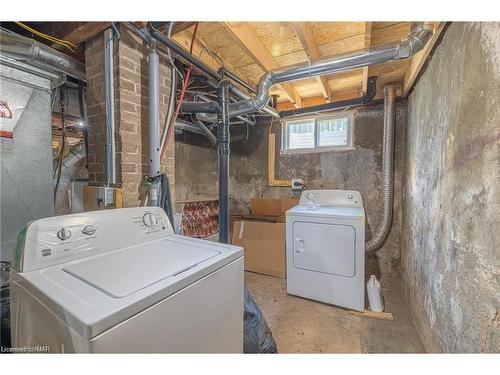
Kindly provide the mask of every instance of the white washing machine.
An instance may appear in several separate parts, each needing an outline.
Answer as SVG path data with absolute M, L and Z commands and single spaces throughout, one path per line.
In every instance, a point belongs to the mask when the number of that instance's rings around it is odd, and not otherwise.
M 286 212 L 287 283 L 287 293 L 335 305 L 360 311 L 364 311 L 365 235 L 365 214 L 360 193 L 356 191 L 334 190 L 308 190 L 301 193 L 299 204 Z
M 39 347 L 41 351 L 90 353 L 97 352 L 159 353 L 243 352 L 243 248 L 175 235 L 164 211 L 157 207 L 140 207 L 108 210 L 47 218 L 32 222 L 19 234 L 11 280 L 11 326 L 13 347 Z

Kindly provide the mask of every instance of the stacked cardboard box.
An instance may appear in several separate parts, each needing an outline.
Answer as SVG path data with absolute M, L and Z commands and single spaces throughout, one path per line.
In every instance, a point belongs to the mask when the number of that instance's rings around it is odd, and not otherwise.
M 250 210 L 253 215 L 235 216 L 234 219 L 232 241 L 233 244 L 244 247 L 245 263 L 245 270 L 282 278 L 286 278 L 285 221 L 285 212 L 292 207 L 298 204 L 298 200 L 294 199 L 250 199 Z

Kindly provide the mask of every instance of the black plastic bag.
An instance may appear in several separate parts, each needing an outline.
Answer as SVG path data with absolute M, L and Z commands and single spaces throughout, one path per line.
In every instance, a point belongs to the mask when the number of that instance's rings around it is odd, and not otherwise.
M 275 341 L 264 317 L 260 309 L 249 293 L 246 287 L 244 287 L 244 353 L 278 353 L 278 350 Z
M 1 271 L 0 280 L 1 283 L 0 288 L 0 334 L 1 332 L 0 342 L 3 347 L 10 347 L 11 345 L 10 313 L 10 292 L 8 280 L 8 263 L 2 261 L 0 267 L 0 273 Z

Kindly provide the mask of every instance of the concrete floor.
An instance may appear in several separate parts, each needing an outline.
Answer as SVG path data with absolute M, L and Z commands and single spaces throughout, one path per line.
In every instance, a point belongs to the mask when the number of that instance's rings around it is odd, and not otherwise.
M 394 315 L 394 321 L 386 321 L 352 316 L 347 310 L 286 294 L 286 280 L 245 271 L 245 283 L 251 294 L 260 307 L 264 315 L 276 341 L 279 353 L 422 353 L 424 350 L 416 331 L 407 305 L 402 294 L 400 281 L 395 277 L 385 282 L 386 287 L 382 290 L 386 303 L 386 310 Z

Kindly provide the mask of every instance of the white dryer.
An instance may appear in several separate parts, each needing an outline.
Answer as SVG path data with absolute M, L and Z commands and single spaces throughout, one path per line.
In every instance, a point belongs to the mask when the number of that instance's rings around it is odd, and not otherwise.
M 360 193 L 356 191 L 334 190 L 308 190 L 302 192 L 299 204 L 286 212 L 287 283 L 287 293 L 339 306 L 364 311 L 365 234 L 365 214 Z
M 238 247 L 175 235 L 164 211 L 157 207 L 144 207 L 108 210 L 47 218 L 35 221 L 26 227 L 19 235 L 11 278 L 11 326 L 13 347 L 38 347 L 51 352 L 97 352 L 160 353 L 243 352 L 243 249 Z

